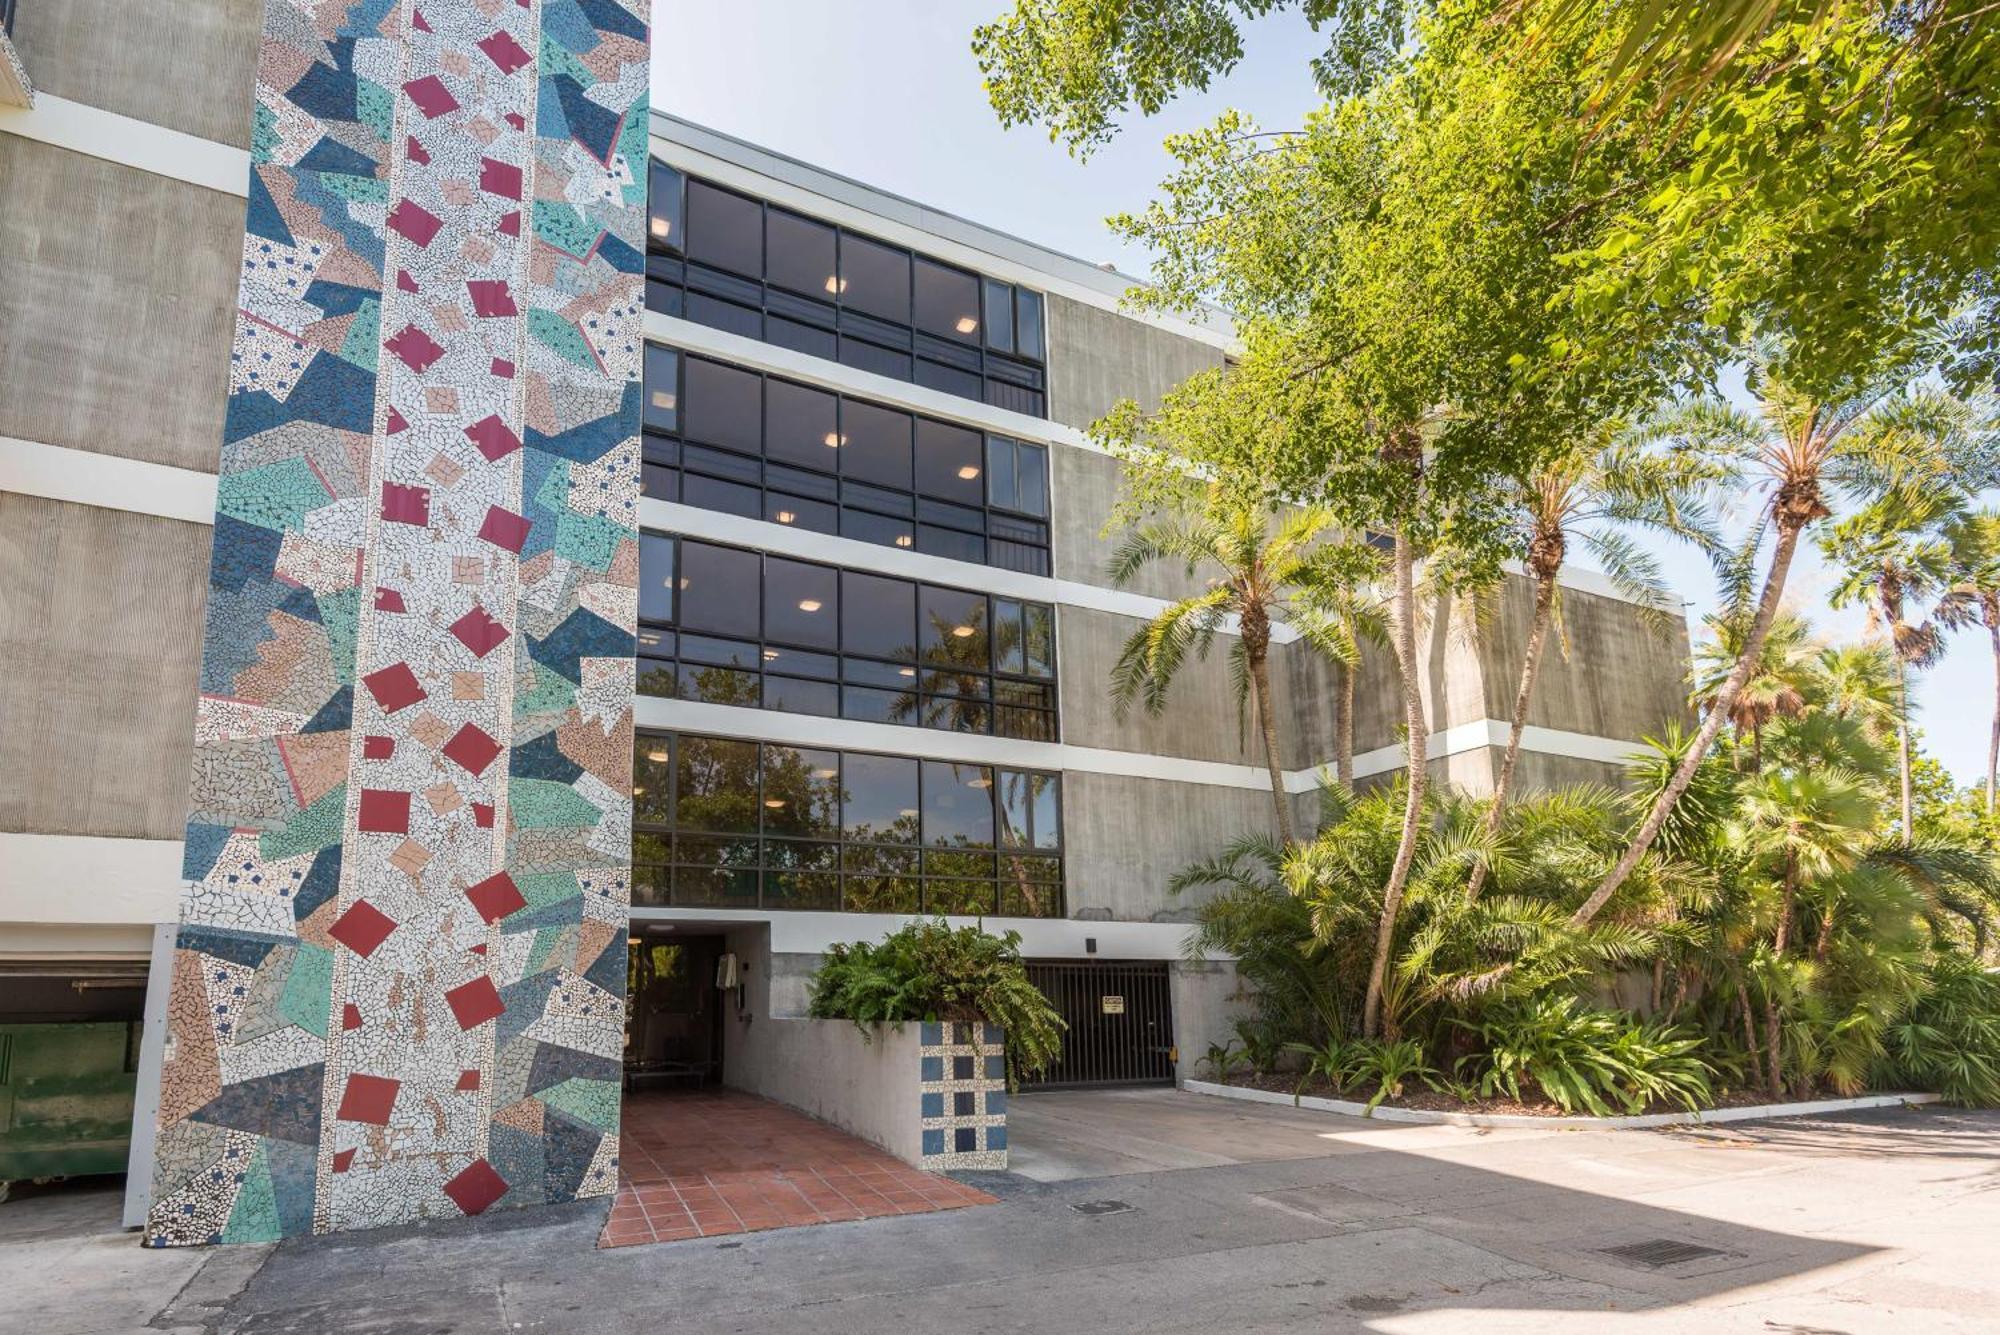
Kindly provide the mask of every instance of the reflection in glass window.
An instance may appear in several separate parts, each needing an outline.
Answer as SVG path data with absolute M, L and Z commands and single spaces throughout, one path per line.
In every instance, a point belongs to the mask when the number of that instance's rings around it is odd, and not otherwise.
M 680 598 L 680 624 L 686 629 L 755 639 L 760 629 L 760 562 L 757 553 L 693 542 L 683 542 L 681 551 Z
M 1033 842 L 1037 849 L 1055 849 L 1060 847 L 1061 837 L 1059 806 L 1059 782 L 1056 776 L 1049 774 L 1030 774 L 1029 778 L 1032 790 Z
M 919 762 L 911 759 L 857 753 L 846 755 L 843 767 L 843 830 L 848 839 L 866 842 L 914 844 L 918 841 L 919 801 Z
M 922 765 L 922 830 L 926 847 L 991 849 L 994 839 L 993 771 L 989 767 L 928 760 Z
M 912 488 L 912 418 L 907 414 L 851 400 L 844 401 L 841 417 L 840 463 L 842 475 L 906 491 Z
M 764 452 L 767 458 L 795 463 L 813 469 L 832 471 L 838 459 L 838 400 L 836 395 L 769 377 L 765 383 L 765 419 Z
M 1023 640 L 1026 663 L 1025 674 L 1050 679 L 1054 674 L 1055 636 L 1053 610 L 1050 606 L 1041 604 L 1027 604 L 1024 609 L 1024 625 Z
M 770 556 L 764 562 L 765 638 L 782 643 L 833 650 L 839 647 L 838 573 L 833 568 Z
M 908 323 L 910 319 L 910 253 L 844 232 L 840 238 L 838 297 L 844 306 L 899 323 Z
M 1016 351 L 1021 356 L 1040 361 L 1043 357 L 1043 306 L 1040 294 L 1024 289 L 1016 289 Z
M 835 837 L 841 832 L 839 753 L 768 744 L 764 747 L 762 775 L 763 826 L 765 833 Z
M 761 277 L 763 269 L 763 209 L 760 203 L 695 180 L 687 184 L 687 258 L 750 277 Z
M 988 347 L 1007 353 L 1013 352 L 1013 288 L 1009 285 L 988 278 L 984 283 L 985 310 L 987 322 L 986 342 Z
M 916 634 L 915 586 L 907 581 L 846 570 L 841 576 L 842 645 L 847 653 L 909 661 L 915 657 Z
M 760 820 L 758 742 L 729 739 L 684 736 L 679 739 L 676 749 L 676 822 L 681 829 L 725 833 L 756 833 Z
M 919 494 L 970 506 L 980 506 L 984 494 L 982 438 L 977 431 L 921 417 L 917 422 L 915 482 Z
M 654 533 L 641 533 L 641 576 L 638 615 L 641 620 L 668 623 L 674 620 L 675 544 L 673 539 Z
M 673 771 L 669 738 L 652 736 L 639 738 L 634 757 L 634 821 L 640 824 L 668 824 L 673 822 L 672 789 Z
M 768 211 L 766 227 L 768 242 L 766 277 L 772 283 L 823 301 L 831 300 L 837 287 L 836 268 L 836 233 L 834 228 L 772 206 Z
M 964 342 L 976 342 L 978 338 L 980 301 L 979 279 L 969 272 L 945 266 L 920 256 L 915 259 L 914 324 L 921 331 Z
M 678 169 L 654 159 L 650 167 L 648 198 L 649 210 L 649 243 L 654 247 L 677 251 L 681 249 L 684 234 L 682 200 L 683 178 Z
M 959 667 L 983 673 L 990 668 L 989 639 L 986 622 L 986 599 L 984 594 L 923 585 L 920 592 L 918 623 L 922 659 L 929 664 Z
M 644 365 L 645 403 L 643 422 L 645 427 L 670 433 L 678 432 L 680 424 L 678 408 L 680 354 L 675 350 L 648 343 L 645 350 Z

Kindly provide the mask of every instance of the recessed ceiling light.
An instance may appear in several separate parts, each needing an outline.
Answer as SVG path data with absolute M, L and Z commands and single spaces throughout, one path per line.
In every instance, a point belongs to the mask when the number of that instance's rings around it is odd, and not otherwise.
M 906 667 L 898 669 L 899 675 L 905 677 L 914 677 L 917 671 L 913 668 Z
M 959 333 L 968 334 L 974 332 L 978 325 L 977 319 L 971 316 L 961 316 L 954 326 Z
M 654 763 L 666 763 L 669 758 L 669 751 L 664 748 L 655 748 L 648 751 L 647 756 L 648 760 Z
M 786 800 L 778 798 L 768 798 L 764 800 L 764 804 L 767 808 L 774 809 L 782 809 L 786 804 Z
M 918 814 L 917 810 L 912 808 L 906 808 L 900 810 L 898 814 L 900 818 L 915 818 Z
M 960 638 L 967 638 L 975 634 L 975 628 L 969 625 L 962 625 L 953 627 L 951 634 L 955 637 Z
M 968 782 L 968 786 L 975 788 L 982 789 L 990 788 L 992 785 L 992 779 L 983 776 L 974 778 Z
M 894 540 L 895 545 L 901 548 L 908 548 L 912 546 L 913 538 L 908 534 L 899 534 Z
M 655 633 L 645 633 L 640 636 L 640 641 L 643 647 L 656 647 L 660 642 L 660 636 Z
M 808 598 L 799 601 L 797 605 L 802 612 L 811 613 L 817 612 L 823 606 L 819 600 Z
M 832 779 L 837 777 L 837 770 L 833 768 L 821 768 L 813 771 L 813 777 L 820 779 Z
M 683 590 L 689 587 L 691 581 L 689 577 L 684 576 L 679 579 L 678 584 L 679 588 Z
M 839 448 L 845 443 L 846 437 L 838 432 L 829 432 L 824 435 L 823 440 L 824 445 L 829 448 Z
M 670 221 L 663 217 L 653 217 L 651 221 L 651 231 L 654 236 L 664 238 L 670 234 L 671 226 Z
M 834 275 L 829 275 L 824 284 L 824 290 L 830 294 L 838 294 L 844 292 L 848 285 L 847 281 Z
M 791 524 L 795 522 L 796 518 L 796 514 L 789 510 L 781 510 L 776 513 L 775 519 L 782 524 Z
M 650 396 L 653 406 L 666 410 L 671 410 L 676 406 L 677 398 L 673 392 L 664 390 L 654 390 Z
M 635 785 L 633 789 L 633 793 L 635 797 L 644 795 L 646 788 L 642 785 Z
M 972 465 L 964 465 L 957 470 L 957 476 L 963 480 L 972 480 L 977 478 L 981 471 L 979 467 Z
M 779 658 L 779 651 L 772 649 L 764 649 L 762 655 L 764 661 L 774 661 Z

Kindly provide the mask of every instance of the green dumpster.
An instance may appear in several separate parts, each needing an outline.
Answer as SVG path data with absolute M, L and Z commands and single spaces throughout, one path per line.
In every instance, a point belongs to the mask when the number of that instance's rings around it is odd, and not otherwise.
M 141 1026 L 137 1021 L 77 1023 L 0 1024 L 0 1196 L 7 1182 L 125 1172 L 127 1164 Z

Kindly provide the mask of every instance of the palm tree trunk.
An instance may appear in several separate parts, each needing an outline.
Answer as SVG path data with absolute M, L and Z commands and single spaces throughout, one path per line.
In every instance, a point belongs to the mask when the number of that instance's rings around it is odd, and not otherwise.
M 1986 619 L 1995 667 L 1995 702 L 1990 730 L 1988 762 L 1985 789 L 1985 811 L 1990 818 L 1995 812 L 1996 780 L 2000 780 L 2000 600 L 1986 608 Z
M 1913 821 L 1913 801 L 1908 701 L 1908 665 L 1898 657 L 1898 704 L 1897 737 L 1900 791 L 1900 816 L 1902 837 L 1907 841 L 1914 838 Z
M 1557 588 L 1556 572 L 1536 569 L 1534 612 L 1517 688 L 1507 744 L 1504 751 L 1490 804 L 1482 825 L 1482 834 L 1489 840 L 1499 827 L 1517 762 L 1533 690 L 1552 617 Z M 1488 875 L 1489 863 L 1482 856 L 1473 870 L 1467 889 L 1468 901 L 1478 896 Z
M 1354 781 L 1354 756 L 1353 751 L 1356 668 L 1345 663 L 1336 663 L 1338 686 L 1336 705 L 1336 775 L 1342 786 L 1352 789 Z M 1996 737 L 2000 737 L 2000 712 L 1996 712 Z M 1996 648 L 1996 654 L 2000 656 L 2000 648 Z
M 1426 776 L 1427 729 L 1419 683 L 1415 628 L 1414 559 L 1406 528 L 1399 526 L 1394 538 L 1394 644 L 1405 715 L 1406 801 L 1400 843 L 1383 896 L 1378 932 L 1365 995 L 1363 1019 L 1363 1036 L 1373 1038 L 1381 1029 L 1381 1003 L 1397 916 L 1419 835 Z
M 1767 987 L 1765 1006 L 1765 1053 L 1768 1093 L 1775 1100 L 1783 1097 L 1781 1037 L 1781 1017 L 1775 977 Z M 1774 934 L 1774 960 L 1776 968 L 1782 969 L 1788 946 L 1795 898 L 1797 872 L 1795 856 L 1788 852 L 1786 862 L 1780 911 Z
M 1682 795 L 1728 718 L 1736 700 L 1755 667 L 1782 598 L 1789 569 L 1806 522 L 1789 518 L 1781 511 L 1772 559 L 1753 622 L 1734 669 L 1711 705 L 1709 713 L 1667 786 L 1658 796 L 1618 863 L 1572 916 L 1571 924 L 1579 927 L 1588 923 L 1628 878 L 1659 833 L 1671 809 Z
M 1278 836 L 1282 844 L 1289 846 L 1295 841 L 1288 794 L 1285 790 L 1279 757 L 1276 727 L 1270 698 L 1268 657 L 1269 627 L 1259 608 L 1244 618 L 1241 628 L 1248 669 L 1252 701 L 1261 737 L 1274 803 Z

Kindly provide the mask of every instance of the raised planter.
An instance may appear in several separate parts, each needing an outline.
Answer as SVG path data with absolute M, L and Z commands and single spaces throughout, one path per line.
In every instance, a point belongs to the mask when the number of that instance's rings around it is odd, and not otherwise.
M 1496 1114 L 1409 1109 L 1382 1105 L 1370 1111 L 1363 1102 L 1307 1096 L 1297 1099 L 1280 1092 L 1190 1080 L 1183 1085 L 1188 1091 L 1251 1102 L 1288 1106 L 1394 1123 L 1491 1127 L 1642 1129 L 1683 1125 L 1711 1124 L 1785 1117 L 1819 1115 L 1887 1107 L 1926 1105 L 1941 1101 L 1936 1093 L 1890 1093 L 1847 1098 L 1721 1108 L 1687 1112 L 1619 1116 Z

